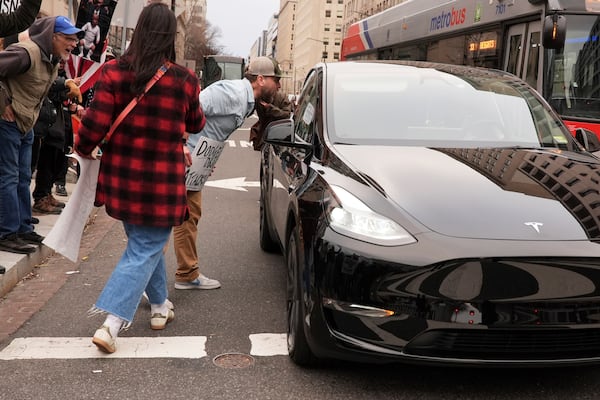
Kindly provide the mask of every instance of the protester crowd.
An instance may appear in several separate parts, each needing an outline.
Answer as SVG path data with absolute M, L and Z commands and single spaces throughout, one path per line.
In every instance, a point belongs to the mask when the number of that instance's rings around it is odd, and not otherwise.
M 131 324 L 143 296 L 150 302 L 150 328 L 162 330 L 174 317 L 174 306 L 168 299 L 165 252 L 172 233 L 176 258 L 175 289 L 217 289 L 222 283 L 201 273 L 196 243 L 198 225 L 202 211 L 200 190 L 186 186 L 184 177 L 193 160 L 192 154 L 197 142 L 206 139 L 223 142 L 256 110 L 260 120 L 251 128 L 251 137 L 255 150 L 261 150 L 264 128 L 272 120 L 290 117 L 292 104 L 279 91 L 282 74 L 276 61 L 266 56 L 251 59 L 243 79 L 218 81 L 202 90 L 195 74 L 175 62 L 176 17 L 167 5 L 152 1 L 141 13 L 128 48 L 120 58 L 107 57 L 85 109 L 82 105 L 81 77 L 68 78 L 64 67 L 72 53 L 88 52 L 98 41 L 87 30 L 94 27 L 94 15 L 88 28 L 78 28 L 64 16 L 29 19 L 28 35 L 0 52 L 0 173 L 0 250 L 26 254 L 34 252 L 44 239 L 33 230 L 37 214 L 61 214 L 65 204 L 52 195 L 66 196 L 65 181 L 69 155 L 73 150 L 84 159 L 97 159 L 101 150 L 95 205 L 105 207 L 108 214 L 121 222 L 128 239 L 126 248 L 89 314 L 103 314 L 106 318 L 91 339 L 102 352 L 115 353 L 117 335 Z M 30 15 L 40 1 L 23 0 L 15 13 Z M 81 119 L 75 133 L 71 121 L 74 113 Z M 13 22 L 11 31 L 2 34 L 15 33 L 24 27 Z M 36 186 L 31 193 L 32 175 Z

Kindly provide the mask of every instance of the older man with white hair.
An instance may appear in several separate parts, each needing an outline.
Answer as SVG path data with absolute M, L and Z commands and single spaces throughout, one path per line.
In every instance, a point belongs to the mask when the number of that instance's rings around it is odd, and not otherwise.
M 79 29 L 74 26 L 68 18 L 61 16 L 40 18 L 29 27 L 29 38 L 21 42 L 10 45 L 0 53 L 0 79 L 2 83 L 0 90 L 0 165 L 0 250 L 16 253 L 27 254 L 34 252 L 44 238 L 35 232 L 31 223 L 31 165 L 33 134 L 33 126 L 38 117 L 42 103 L 57 75 L 59 61 L 68 59 L 78 40 Z

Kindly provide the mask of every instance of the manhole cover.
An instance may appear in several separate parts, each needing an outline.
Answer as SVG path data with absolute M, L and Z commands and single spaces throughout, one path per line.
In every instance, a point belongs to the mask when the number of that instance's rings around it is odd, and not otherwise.
M 213 363 L 217 366 L 224 368 L 234 369 L 239 368 L 246 368 L 254 364 L 254 358 L 249 355 L 241 353 L 224 353 L 213 358 Z

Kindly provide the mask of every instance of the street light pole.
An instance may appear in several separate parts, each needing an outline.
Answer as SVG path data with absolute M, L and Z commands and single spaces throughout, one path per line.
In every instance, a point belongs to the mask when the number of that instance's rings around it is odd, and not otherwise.
M 319 42 L 323 44 L 324 48 L 323 53 L 322 51 L 322 56 L 321 58 L 324 63 L 326 60 L 325 56 L 324 56 L 327 52 L 327 45 L 325 41 L 318 39 L 309 37 L 308 40 L 311 40 Z

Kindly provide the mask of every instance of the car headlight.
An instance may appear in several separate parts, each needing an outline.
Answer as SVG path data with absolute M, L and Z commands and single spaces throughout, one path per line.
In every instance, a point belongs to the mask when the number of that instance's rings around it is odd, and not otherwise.
M 378 214 L 372 210 L 356 197 L 344 189 L 338 186 L 333 185 L 331 186 L 340 204 L 333 208 L 329 215 L 330 225 L 333 230 L 343 235 L 374 244 L 385 246 L 395 246 L 415 243 L 416 239 L 402 227 L 390 219 Z

